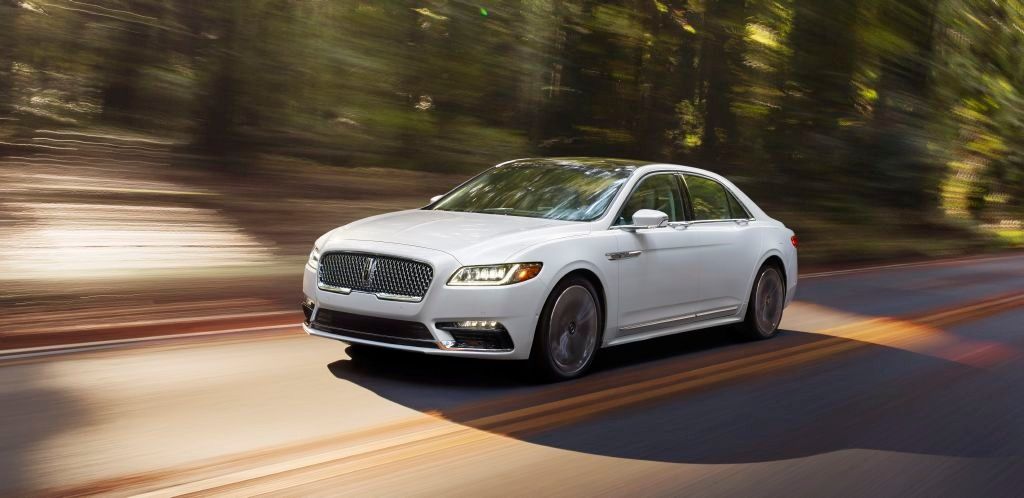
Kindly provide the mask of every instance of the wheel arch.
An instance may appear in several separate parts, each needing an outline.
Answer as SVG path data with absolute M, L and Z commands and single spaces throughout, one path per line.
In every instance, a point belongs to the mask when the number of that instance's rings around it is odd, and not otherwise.
M 529 354 L 529 361 L 535 373 L 544 380 L 565 380 L 579 376 L 593 365 L 594 358 L 602 347 L 607 321 L 607 300 L 605 286 L 597 271 L 581 260 L 580 264 L 564 267 L 550 280 L 542 309 L 538 319 Z M 594 349 L 582 365 L 572 372 L 562 371 L 554 362 L 551 350 L 551 343 L 543 341 L 544 333 L 540 330 L 546 320 L 545 313 L 554 313 L 554 308 L 548 312 L 548 306 L 557 306 L 556 293 L 560 289 L 568 289 L 574 287 L 582 287 L 580 280 L 587 281 L 595 290 L 601 325 L 597 330 L 598 337 Z
M 545 300 L 549 298 L 557 285 L 564 280 L 572 276 L 579 276 L 588 280 L 595 288 L 597 292 L 602 315 L 601 347 L 603 347 L 608 328 L 611 324 L 610 316 L 613 311 L 610 307 L 610 288 L 605 282 L 600 269 L 588 261 L 577 260 L 562 267 L 556 275 L 550 281 L 545 292 Z
M 772 265 L 777 267 L 780 271 L 784 284 L 788 284 L 788 277 L 786 267 L 784 262 L 780 255 L 776 254 L 771 254 L 764 258 L 760 265 L 758 265 L 758 271 L 762 267 L 768 265 Z
M 789 278 L 783 255 L 776 249 L 770 249 L 763 254 L 759 259 L 748 279 L 748 283 L 746 287 L 747 293 L 742 306 L 739 312 L 739 316 L 744 316 L 750 303 L 749 293 L 753 286 L 756 278 L 760 271 L 764 266 L 769 264 L 777 266 L 780 271 L 787 294 L 789 290 L 788 283 Z

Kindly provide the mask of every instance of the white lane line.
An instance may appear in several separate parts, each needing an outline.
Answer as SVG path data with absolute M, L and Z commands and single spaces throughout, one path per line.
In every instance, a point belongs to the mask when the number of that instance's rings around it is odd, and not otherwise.
M 111 324 L 97 324 L 76 326 L 48 327 L 44 330 L 37 329 L 21 331 L 17 334 L 29 335 L 43 331 L 50 332 L 64 332 L 69 333 L 102 331 L 111 329 L 136 328 L 142 328 L 166 325 L 187 325 L 199 322 L 218 320 L 267 318 L 288 315 L 298 315 L 296 311 L 277 311 L 275 312 L 241 313 L 222 314 L 181 318 L 168 318 L 122 322 Z M 63 344 L 62 347 L 75 346 L 88 343 Z
M 144 337 L 91 342 L 62 345 L 14 349 L 0 352 L 0 362 L 8 360 L 21 359 L 108 349 L 141 343 L 177 339 L 222 335 L 299 327 L 300 323 L 240 328 L 214 331 Z
M 1000 260 L 1024 258 L 1024 253 L 1018 253 L 1009 255 L 986 257 L 969 257 L 937 260 L 916 262 L 882 265 L 866 267 L 862 267 L 840 270 L 810 273 L 798 275 L 800 279 L 807 279 L 852 274 L 865 273 L 875 271 L 891 269 L 912 268 L 938 266 L 942 266 L 959 263 L 982 263 Z

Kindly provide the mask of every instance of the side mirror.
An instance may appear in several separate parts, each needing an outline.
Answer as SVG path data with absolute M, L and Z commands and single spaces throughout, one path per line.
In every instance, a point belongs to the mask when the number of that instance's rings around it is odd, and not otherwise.
M 632 219 L 633 224 L 639 226 L 647 228 L 654 228 L 666 226 L 668 222 L 668 215 L 665 213 L 660 211 L 647 209 L 641 209 L 634 213 Z
M 668 222 L 668 215 L 661 211 L 646 209 L 642 209 L 635 212 L 632 217 L 632 225 L 621 225 L 615 228 L 632 231 L 639 229 L 644 229 L 657 228 L 667 226 Z
M 444 197 L 444 194 L 440 194 L 442 195 L 437 195 L 430 198 L 430 204 L 432 204 Z

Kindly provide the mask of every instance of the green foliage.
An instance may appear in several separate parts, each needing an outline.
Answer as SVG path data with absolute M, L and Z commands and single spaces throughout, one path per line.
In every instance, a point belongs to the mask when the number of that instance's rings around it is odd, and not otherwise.
M 233 158 L 262 154 L 283 154 L 341 165 L 476 170 L 499 159 L 536 155 L 606 155 L 690 163 L 748 179 L 753 192 L 783 206 L 789 201 L 770 195 L 782 188 L 803 194 L 799 202 L 843 217 L 865 204 L 922 212 L 943 209 L 948 215 L 990 222 L 1023 216 L 1024 190 L 1024 3 L 1018 0 L 834 0 L 503 0 L 482 4 L 459 0 L 407 2 L 251 0 L 97 0 L 90 3 L 57 1 L 0 3 L 0 109 L 17 119 L 0 121 L 5 136 L 39 125 L 129 127 L 188 139 L 196 151 Z

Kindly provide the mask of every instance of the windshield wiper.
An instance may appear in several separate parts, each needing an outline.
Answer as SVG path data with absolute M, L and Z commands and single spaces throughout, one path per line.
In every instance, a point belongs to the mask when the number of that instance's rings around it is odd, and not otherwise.
M 487 208 L 483 209 L 483 212 L 497 212 L 506 213 L 511 212 L 515 210 L 514 208 L 504 207 L 500 207 L 496 208 Z

